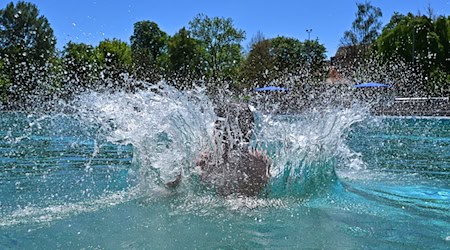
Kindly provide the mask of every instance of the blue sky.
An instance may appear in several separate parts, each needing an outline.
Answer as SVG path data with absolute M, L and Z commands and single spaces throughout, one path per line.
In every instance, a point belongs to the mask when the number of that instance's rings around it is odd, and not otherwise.
M 309 36 L 305 29 L 312 29 L 311 39 L 318 38 L 320 43 L 324 44 L 328 50 L 327 55 L 332 57 L 339 46 L 339 42 L 345 30 L 349 29 L 355 16 L 356 0 L 312 0 L 307 1 L 295 0 L 229 0 L 225 1 L 203 0 L 190 1 L 186 0 L 130 0 L 126 1 L 106 0 L 29 0 L 37 5 L 43 15 L 47 17 L 57 37 L 58 48 L 62 48 L 68 41 L 81 42 L 97 45 L 99 41 L 108 38 L 118 38 L 128 43 L 133 30 L 133 24 L 138 21 L 149 20 L 156 22 L 162 30 L 173 36 L 182 26 L 188 26 L 188 22 L 200 12 L 210 16 L 232 17 L 235 27 L 242 29 L 246 32 L 247 39 L 242 45 L 246 48 L 250 38 L 260 31 L 268 38 L 280 35 L 292 37 L 304 40 Z M 382 23 L 386 25 L 394 11 L 406 14 L 408 12 L 416 13 L 420 10 L 423 14 L 429 4 L 438 15 L 450 15 L 450 0 L 371 0 L 372 5 L 380 7 L 383 13 Z M 0 8 L 4 8 L 7 1 L 1 1 Z

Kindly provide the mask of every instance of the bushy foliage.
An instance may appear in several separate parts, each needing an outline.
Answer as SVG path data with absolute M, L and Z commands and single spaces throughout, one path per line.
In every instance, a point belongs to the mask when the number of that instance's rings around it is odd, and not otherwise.
M 189 23 L 192 36 L 200 42 L 205 51 L 203 55 L 203 60 L 206 65 L 206 70 L 205 75 L 211 78 L 224 80 L 237 77 L 237 75 L 242 57 L 242 48 L 240 44 L 245 38 L 245 33 L 243 30 L 237 29 L 233 26 L 233 22 L 231 18 L 225 18 L 215 17 L 211 18 L 203 14 L 199 14 Z
M 326 78 L 325 59 L 325 55 L 326 51 L 325 47 L 316 40 L 309 40 L 302 42 L 295 38 L 281 37 L 277 37 L 272 39 L 266 39 L 253 44 L 248 56 L 242 67 L 241 74 L 245 87 L 254 87 L 266 85 L 273 81 L 282 79 L 287 76 L 295 79 L 298 84 L 310 81 L 322 81 Z
M 93 88 L 99 79 L 99 66 L 97 61 L 97 57 L 95 49 L 92 45 L 81 43 L 76 43 L 70 42 L 66 44 L 62 53 L 63 79 L 64 85 L 62 86 L 63 92 L 68 92 L 65 94 L 76 93 L 85 89 Z
M 71 98 L 81 91 L 92 89 L 99 91 L 130 91 L 164 79 L 180 88 L 191 88 L 195 83 L 204 84 L 216 90 L 232 87 L 239 91 L 269 84 L 288 87 L 302 92 L 306 85 L 316 85 L 320 90 L 331 70 L 333 78 L 354 82 L 367 81 L 379 81 L 394 84 L 401 95 L 450 95 L 450 17 L 425 16 L 395 13 L 380 34 L 382 11 L 368 2 L 357 4 L 357 13 L 351 29 L 345 32 L 342 41 L 345 54 L 337 64 L 329 67 L 325 57 L 326 49 L 318 40 L 300 40 L 288 37 L 265 38 L 260 31 L 252 40 L 246 54 L 241 45 L 245 38 L 245 32 L 235 27 L 231 18 L 215 17 L 199 14 L 190 21 L 187 28 L 182 28 L 171 37 L 154 22 L 146 20 L 136 22 L 129 43 L 116 39 L 105 39 L 96 45 L 68 42 L 59 55 L 55 49 L 56 40 L 48 20 L 40 14 L 36 5 L 21 1 L 7 4 L 5 8 L 0 10 L 0 101 L 4 108 L 32 108 L 34 104 L 54 97 Z
M 201 42 L 199 40 L 192 38 L 190 31 L 183 27 L 174 36 L 169 39 L 168 44 L 168 75 L 184 87 L 190 87 L 193 81 L 201 79 L 204 74 L 206 66 L 203 60 L 205 57 L 205 49 L 201 46 Z
M 350 30 L 344 32 L 344 36 L 341 40 L 341 44 L 345 46 L 349 46 L 368 45 L 372 44 L 377 38 L 382 25 L 381 21 L 379 20 L 382 16 L 382 12 L 380 8 L 374 6 L 369 2 L 367 1 L 363 3 L 357 3 L 357 8 L 358 10 L 356 14 L 355 19 Z
M 450 75 L 450 46 L 449 42 L 450 24 L 450 17 L 446 18 L 441 16 L 434 20 L 425 16 L 414 15 L 410 13 L 403 15 L 395 13 L 376 42 L 376 48 L 378 53 L 386 60 L 392 60 L 393 57 L 400 57 L 418 71 L 423 72 L 423 78 L 416 80 L 423 82 L 429 94 L 438 95 L 444 95 L 449 93 L 449 89 L 450 83 L 446 75 Z
M 120 84 L 122 83 L 121 79 L 122 75 L 131 73 L 132 63 L 132 55 L 130 46 L 126 43 L 120 40 L 116 39 L 111 40 L 107 39 L 100 42 L 96 49 L 96 54 L 97 60 L 101 68 L 101 77 L 105 80 L 106 86 L 113 89 L 121 88 Z
M 134 76 L 140 79 L 151 81 L 157 81 L 159 77 L 156 75 L 161 74 L 163 61 L 162 56 L 166 53 L 167 45 L 167 34 L 159 28 L 157 23 L 146 20 L 148 21 L 139 21 L 134 24 L 134 32 L 130 39 L 131 43 L 131 49 L 133 58 Z
M 2 62 L 2 81 L 1 96 L 7 101 L 6 105 L 21 108 L 22 108 L 31 95 L 47 95 L 45 84 L 49 84 L 48 74 L 51 67 L 50 63 L 55 54 L 55 46 L 56 40 L 53 34 L 53 31 L 48 21 L 44 16 L 40 15 L 37 6 L 31 3 L 20 1 L 16 4 L 10 2 L 4 9 L 0 9 L 0 58 Z

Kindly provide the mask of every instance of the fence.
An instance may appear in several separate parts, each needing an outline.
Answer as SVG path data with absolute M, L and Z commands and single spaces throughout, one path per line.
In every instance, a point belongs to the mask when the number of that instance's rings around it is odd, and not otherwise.
M 374 114 L 381 115 L 391 115 L 414 116 L 450 116 L 450 102 L 449 97 L 403 97 L 401 98 L 395 98 L 394 101 L 386 105 L 375 106 L 372 110 Z

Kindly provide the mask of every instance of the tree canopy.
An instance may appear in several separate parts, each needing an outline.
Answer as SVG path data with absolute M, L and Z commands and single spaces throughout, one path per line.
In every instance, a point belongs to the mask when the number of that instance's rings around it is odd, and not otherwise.
M 245 38 L 245 32 L 234 27 L 233 22 L 231 18 L 225 18 L 215 17 L 211 18 L 203 14 L 199 14 L 189 23 L 192 36 L 200 42 L 204 48 L 206 53 L 204 53 L 204 61 L 207 65 L 205 74 L 210 77 L 217 79 L 225 79 L 236 76 L 241 60 L 241 52 L 242 48 L 240 44 Z
M 157 23 L 149 21 L 139 21 L 134 24 L 134 32 L 130 39 L 135 72 L 135 76 L 139 78 L 152 81 L 157 80 L 154 76 L 159 73 L 160 59 L 161 55 L 165 52 L 167 45 L 167 34 L 159 28 Z
M 64 88 L 71 93 L 75 93 L 80 88 L 89 88 L 93 87 L 96 81 L 98 81 L 99 75 L 99 66 L 97 62 L 97 57 L 95 49 L 92 45 L 81 43 L 76 43 L 69 41 L 65 46 L 62 52 L 62 59 L 64 71 L 64 80 L 65 84 Z
M 243 63 L 241 71 L 241 76 L 244 86 L 248 88 L 252 87 L 256 87 L 266 83 L 270 82 L 274 79 L 274 75 L 272 73 L 274 70 L 274 59 L 270 52 L 272 44 L 270 40 L 264 39 L 253 44 L 245 62 Z
M 450 52 L 449 38 L 450 28 L 450 17 L 446 18 L 442 16 L 438 17 L 436 21 L 426 16 L 414 15 L 410 13 L 403 15 L 395 13 L 376 42 L 377 52 L 387 60 L 397 57 L 402 58 L 424 73 L 424 78 L 428 83 L 426 87 L 430 93 L 442 94 L 449 91 L 450 63 L 449 64 Z M 445 74 L 449 75 L 446 78 Z
M 205 57 L 205 51 L 199 41 L 191 37 L 191 32 L 183 27 L 174 36 L 169 39 L 168 44 L 168 60 L 169 74 L 177 78 L 177 80 L 182 81 L 185 79 L 190 82 L 193 80 L 201 78 L 203 74 L 205 66 L 201 59 Z
M 371 3 L 367 1 L 363 3 L 357 3 L 357 12 L 351 28 L 350 30 L 344 32 L 344 36 L 341 40 L 341 44 L 345 46 L 370 45 L 375 41 L 379 34 L 380 29 L 382 24 L 380 20 L 382 13 L 381 9 L 370 4 Z
M 119 84 L 121 83 L 120 79 L 122 74 L 129 74 L 131 69 L 132 63 L 132 55 L 130 46 L 126 43 L 120 40 L 116 39 L 109 40 L 108 39 L 100 42 L 96 49 L 96 55 L 98 62 L 102 68 L 103 79 L 107 80 L 108 87 L 116 88 L 120 88 Z
M 179 88 L 191 88 L 198 79 L 214 90 L 230 86 L 240 89 L 275 84 L 303 91 L 303 84 L 324 83 L 331 71 L 342 79 L 360 79 L 382 64 L 388 67 L 400 67 L 414 75 L 401 83 L 409 89 L 417 89 L 431 95 L 450 95 L 450 16 L 436 16 L 429 6 L 427 16 L 395 13 L 381 31 L 381 9 L 373 6 L 369 2 L 357 3 L 357 12 L 350 30 L 345 32 L 341 42 L 344 46 L 329 67 L 326 57 L 326 48 L 318 39 L 301 41 L 295 38 L 282 36 L 267 38 L 259 31 L 249 42 L 246 52 L 241 45 L 245 38 L 245 32 L 234 26 L 232 18 L 212 17 L 202 14 L 196 16 L 184 27 L 171 36 L 161 29 L 157 23 L 147 20 L 135 22 L 130 40 L 106 39 L 96 45 L 68 42 L 60 52 L 55 49 L 56 40 L 48 20 L 40 14 L 36 5 L 21 1 L 9 3 L 0 11 L 0 102 L 7 108 L 22 108 L 37 101 L 36 96 L 70 98 L 83 90 L 107 90 L 114 91 L 131 90 L 165 79 Z M 376 79 L 384 79 L 389 76 L 384 72 Z M 416 84 L 413 88 L 406 84 Z
M 38 86 L 43 81 L 48 72 L 42 72 L 42 68 L 48 68 L 48 64 L 50 60 L 55 54 L 55 46 L 56 40 L 47 18 L 39 14 L 37 6 L 31 3 L 20 1 L 15 4 L 11 2 L 4 9 L 0 9 L 0 57 L 2 61 L 2 65 L 3 84 L 8 84 L 10 86 L 3 89 L 7 92 L 2 95 L 8 99 L 10 104 L 13 102 L 22 103 Z M 38 67 L 41 71 L 37 71 Z
M 316 80 L 323 80 L 326 73 L 324 66 L 326 56 L 325 55 L 326 50 L 324 46 L 317 41 L 309 40 L 302 42 L 295 38 L 281 37 L 282 36 L 271 39 L 264 39 L 252 45 L 252 47 L 242 68 L 241 73 L 245 86 L 250 87 L 267 84 L 274 80 L 288 76 L 295 76 L 304 78 L 305 81 Z

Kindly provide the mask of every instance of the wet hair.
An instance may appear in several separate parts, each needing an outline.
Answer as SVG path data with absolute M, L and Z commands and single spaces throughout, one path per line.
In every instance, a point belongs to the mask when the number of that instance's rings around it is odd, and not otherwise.
M 223 143 L 227 144 L 230 147 L 227 149 L 235 149 L 238 147 L 243 147 L 247 146 L 250 142 L 254 132 L 254 127 L 255 125 L 253 113 L 247 104 L 231 103 L 230 103 L 216 107 L 215 111 L 218 117 L 216 121 L 216 131 L 220 132 L 222 137 L 221 138 Z
M 248 105 L 235 103 L 228 103 L 217 106 L 215 110 L 217 117 L 215 124 L 215 144 L 223 150 L 206 152 L 197 160 L 196 165 L 202 169 L 200 180 L 207 186 L 214 188 L 220 196 L 225 196 L 234 195 L 253 196 L 257 196 L 263 193 L 270 179 L 270 162 L 267 157 L 255 150 L 250 150 L 249 145 L 253 135 L 255 123 L 253 113 Z M 166 187 L 173 188 L 178 186 L 181 180 L 181 173 L 172 181 L 166 183 Z
M 216 140 L 217 146 L 223 150 L 217 152 L 205 155 L 197 164 L 203 170 L 200 178 L 203 182 L 209 184 L 215 188 L 219 195 L 226 196 L 234 194 L 248 196 L 257 196 L 263 192 L 269 180 L 270 176 L 269 172 L 270 166 L 269 159 L 265 156 L 256 151 L 250 149 L 249 145 L 253 135 L 255 123 L 253 113 L 247 104 L 228 103 L 223 105 L 218 106 L 215 110 L 217 115 L 216 126 Z

